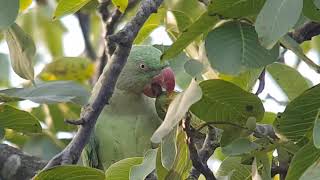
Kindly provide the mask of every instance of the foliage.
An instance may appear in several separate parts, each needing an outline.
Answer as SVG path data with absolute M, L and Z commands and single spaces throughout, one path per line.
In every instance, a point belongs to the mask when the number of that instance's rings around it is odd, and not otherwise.
M 318 179 L 320 175 L 319 171 L 320 151 L 320 127 L 319 123 L 320 101 L 320 84 L 311 84 L 317 79 L 307 79 L 299 69 L 303 64 L 311 67 L 304 71 L 320 73 L 320 68 L 307 53 L 311 51 L 319 56 L 319 36 L 301 44 L 295 40 L 295 31 L 311 21 L 320 22 L 320 0 L 164 0 L 162 5 L 145 23 L 134 41 L 135 45 L 144 44 L 153 45 L 163 52 L 161 59 L 172 68 L 176 77 L 176 92 L 171 94 L 163 94 L 156 99 L 156 110 L 164 120 L 150 140 L 154 148 L 147 151 L 144 157 L 132 157 L 115 162 L 105 172 L 92 168 L 72 165 L 56 167 L 39 173 L 35 179 L 134 179 L 143 179 L 152 172 L 156 173 L 159 179 L 187 179 L 192 167 L 190 144 L 190 138 L 186 140 L 186 131 L 181 122 L 190 114 L 192 130 L 196 132 L 202 140 L 196 143 L 196 147 L 200 151 L 204 137 L 209 132 L 207 126 L 214 126 L 218 135 L 217 141 L 220 147 L 214 150 L 214 154 L 208 162 L 215 160 L 222 164 L 219 168 L 214 169 L 216 177 L 232 179 L 276 179 L 281 172 L 270 171 L 284 165 L 288 171 L 286 179 Z M 105 23 L 111 24 L 102 15 L 113 15 L 124 13 L 107 33 L 118 31 L 137 11 L 136 4 L 128 0 L 112 0 L 105 8 L 95 0 L 57 0 L 49 3 L 45 0 L 34 1 L 28 0 L 0 0 L 0 44 L 7 43 L 9 52 L 0 52 L 0 141 L 13 144 L 25 151 L 47 160 L 67 146 L 76 131 L 76 127 L 63 123 L 65 119 L 78 119 L 82 108 L 87 104 L 96 74 L 100 71 L 98 62 L 87 56 L 90 46 L 97 55 L 103 47 L 103 36 L 100 32 L 105 32 Z M 73 57 L 65 55 L 63 36 L 70 30 L 65 27 L 64 16 L 75 16 L 86 25 L 81 30 L 85 38 L 85 50 L 81 55 Z M 266 112 L 270 96 L 256 93 L 257 86 L 262 89 L 268 85 L 266 78 L 273 79 L 273 83 L 278 86 L 287 98 L 285 102 L 273 101 L 285 107 L 284 111 Z M 168 35 L 173 44 L 167 45 L 153 43 L 164 38 L 149 35 L 156 30 L 163 30 L 161 35 Z M 298 58 L 296 66 L 284 55 L 288 49 Z M 24 83 L 17 85 L 12 81 L 12 73 L 24 79 Z M 271 127 L 271 136 L 268 127 L 265 133 L 257 130 L 260 126 Z M 37 104 L 33 107 L 22 105 L 31 101 Z M 85 15 L 85 22 L 79 17 Z M 320 32 L 314 32 L 313 36 L 320 34 Z

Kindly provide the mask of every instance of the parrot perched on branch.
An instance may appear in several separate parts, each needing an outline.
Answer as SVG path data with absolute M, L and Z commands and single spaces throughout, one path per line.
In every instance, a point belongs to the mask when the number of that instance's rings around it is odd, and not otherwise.
M 167 65 L 160 63 L 161 51 L 151 46 L 133 46 L 129 55 L 128 60 L 121 73 L 118 80 L 112 97 L 110 100 L 109 105 L 105 107 L 99 117 L 94 131 L 90 138 L 90 140 L 83 153 L 83 161 L 85 165 L 105 170 L 112 164 L 122 159 L 130 157 L 142 157 L 147 149 L 151 149 L 151 143 L 150 138 L 162 121 L 158 116 L 156 111 L 154 98 L 160 95 L 163 89 L 169 92 L 173 92 L 175 85 L 175 80 L 173 72 Z

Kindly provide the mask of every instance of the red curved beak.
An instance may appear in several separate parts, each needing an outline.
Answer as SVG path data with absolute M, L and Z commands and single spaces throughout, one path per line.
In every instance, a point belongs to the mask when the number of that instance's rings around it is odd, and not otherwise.
M 162 91 L 162 88 L 166 90 L 167 92 L 171 92 L 174 90 L 175 86 L 175 79 L 174 74 L 171 68 L 169 66 L 161 71 L 161 73 L 153 78 L 151 83 L 145 86 L 144 90 L 144 94 L 150 97 L 156 97 L 160 95 Z

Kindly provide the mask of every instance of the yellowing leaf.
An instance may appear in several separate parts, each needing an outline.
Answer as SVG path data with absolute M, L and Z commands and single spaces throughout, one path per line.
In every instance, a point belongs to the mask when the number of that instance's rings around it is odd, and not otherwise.
M 32 60 L 34 57 L 36 50 L 35 45 L 33 41 L 30 36 L 23 31 L 18 25 L 14 23 L 12 26 L 5 31 L 5 35 L 7 43 L 9 48 L 10 56 L 12 67 L 15 73 L 21 77 L 28 80 L 33 80 L 34 78 L 34 70 L 32 64 Z
M 33 0 L 20 0 L 19 3 L 20 1 L 20 5 L 19 10 L 20 12 L 25 10 L 26 9 L 31 5 L 32 1 Z
M 54 13 L 53 19 L 59 18 L 65 15 L 74 13 L 80 9 L 89 2 L 92 0 L 60 0 Z
M 112 0 L 112 3 L 123 13 L 126 9 L 128 5 L 128 0 Z
M 54 80 L 74 80 L 80 82 L 84 82 L 84 81 L 89 79 L 93 75 L 94 71 L 94 66 L 89 60 L 85 58 L 73 57 L 61 57 L 63 58 L 59 58 L 48 64 L 46 66 L 40 74 L 39 77 L 43 80 L 49 81 Z

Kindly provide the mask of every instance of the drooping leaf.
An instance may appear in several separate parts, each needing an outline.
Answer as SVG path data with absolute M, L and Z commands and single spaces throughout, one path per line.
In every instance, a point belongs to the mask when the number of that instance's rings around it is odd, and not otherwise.
M 156 165 L 156 172 L 158 179 L 165 179 L 165 177 L 168 173 L 168 170 L 163 166 L 161 156 L 162 156 L 162 152 L 160 151 L 157 152 Z
M 240 180 L 249 179 L 251 176 L 251 166 L 249 165 L 244 165 L 239 162 L 241 162 L 241 158 L 239 157 L 227 157 L 227 158 L 223 160 L 222 164 L 221 164 L 217 173 L 217 176 L 229 176 L 229 179 L 232 180 Z M 228 175 L 232 174 L 231 175 L 231 176 Z
M 264 113 L 264 109 L 260 99 L 256 96 L 243 90 L 239 87 L 229 82 L 217 79 L 213 80 L 209 80 L 199 83 L 203 93 L 201 100 L 196 103 L 192 105 L 191 110 L 196 116 L 203 120 L 208 122 L 221 121 L 230 122 L 235 123 L 241 125 L 245 125 L 248 118 L 251 117 L 255 117 L 257 122 L 261 121 Z
M 115 6 L 123 13 L 126 9 L 128 5 L 128 0 L 112 0 L 112 2 L 114 5 Z
M 86 58 L 76 57 L 61 57 L 63 58 L 58 58 L 52 62 L 46 65 L 45 67 L 39 75 L 39 77 L 43 80 L 49 81 L 56 80 L 74 80 L 79 82 L 83 82 L 88 79 L 91 78 L 94 72 L 94 66 L 90 61 L 90 60 Z
M 9 26 L 13 24 L 18 14 L 19 10 L 19 0 L 0 0 L 0 29 L 5 29 L 9 27 Z
M 290 164 L 286 178 L 286 180 L 299 180 L 299 179 L 308 168 L 314 163 L 319 160 L 320 156 L 320 150 L 315 148 L 312 141 L 309 142 L 309 143 L 304 146 L 296 153 L 295 154 Z
M 316 114 L 313 130 L 313 138 L 314 146 L 318 149 L 320 149 L 320 110 L 319 108 L 317 115 Z
M 309 85 L 305 78 L 295 69 L 281 63 L 274 63 L 272 64 L 267 66 L 267 70 L 285 93 L 288 97 L 289 100 L 292 100 L 298 96 L 303 92 L 309 88 Z
M 161 143 L 161 159 L 163 167 L 169 170 L 170 169 L 171 169 L 174 163 L 175 157 L 176 159 L 177 149 L 176 144 L 177 132 L 176 127 L 174 130 L 169 133 L 166 137 L 164 137 Z
M 130 176 L 130 171 L 133 166 L 138 165 L 142 163 L 143 159 L 142 157 L 132 157 L 134 158 L 129 158 L 121 160 L 113 164 L 106 170 L 105 174 L 105 178 L 108 180 L 128 180 Z
M 38 119 L 28 112 L 20 110 L 8 105 L 4 104 L 0 105 L 0 128 L 5 128 L 12 129 L 18 132 L 29 133 L 40 133 L 41 131 L 41 126 L 38 120 Z
M 61 17 L 65 15 L 74 13 L 80 9 L 92 0 L 60 0 L 58 3 L 58 4 L 54 13 L 53 19 L 56 19 Z
M 9 47 L 10 57 L 12 67 L 16 74 L 17 74 L 21 77 L 28 80 L 33 80 L 34 78 L 34 71 L 32 63 L 35 53 L 36 50 L 35 45 L 33 41 L 30 36 L 25 33 L 17 24 L 12 24 L 10 28 L 5 31 L 5 35 L 8 46 Z
M 9 78 L 10 72 L 9 70 L 10 66 L 8 56 L 5 54 L 0 53 L 0 73 L 1 71 L 0 76 L 0 88 L 1 86 L 5 86 L 5 87 L 9 85 Z
M 258 152 L 255 157 L 256 159 L 257 167 L 260 167 L 261 176 L 263 180 L 271 180 L 271 170 L 272 158 L 272 153 Z
M 38 103 L 44 103 L 51 104 L 49 103 L 68 102 L 73 102 L 82 105 L 86 104 L 89 96 L 89 92 L 82 86 L 71 81 L 52 81 L 54 82 L 41 83 L 36 85 L 36 87 L 22 88 L 14 88 L 2 90 L 0 92 L 0 98 L 2 102 L 6 102 L 22 100 L 26 99 Z
M 217 23 L 219 19 L 214 15 L 209 14 L 211 13 L 205 12 L 192 24 L 185 29 L 175 42 L 171 45 L 169 49 L 165 51 L 162 57 L 164 59 L 169 59 L 174 57 L 177 55 L 193 41 L 197 38 L 202 34 L 207 32 L 211 30 L 216 23 Z
M 259 13 L 265 2 L 265 0 L 241 0 L 243 1 L 235 0 L 216 0 L 211 2 L 214 4 L 209 8 L 209 12 L 214 13 L 216 13 L 223 16 L 223 17 L 232 18 L 246 17 L 249 16 L 256 15 Z
M 93 168 L 71 165 L 64 165 L 62 166 L 57 166 L 47 170 L 43 171 L 42 170 L 39 174 L 38 173 L 34 179 L 35 180 L 48 180 L 52 179 L 57 180 L 70 180 L 75 178 L 79 180 L 105 180 L 105 176 L 103 172 L 100 170 Z
M 303 1 L 299 0 L 268 0 L 264 5 L 257 18 L 255 24 L 255 28 L 258 34 L 259 39 L 262 45 L 263 46 L 269 49 L 271 49 L 281 37 L 287 33 L 296 24 L 300 17 L 302 11 L 303 5 Z
M 309 133 L 311 133 L 314 123 L 315 118 L 320 107 L 320 100 L 318 96 L 320 92 L 320 84 L 305 91 L 288 104 L 284 112 L 280 114 L 277 118 L 274 123 L 274 127 L 279 135 L 286 138 L 290 140 L 297 141 L 305 136 Z
M 319 7 L 318 9 L 314 2 L 318 1 L 320 2 L 319 0 L 304 0 L 303 3 L 303 14 L 310 19 L 314 21 L 315 21 L 319 22 L 320 20 L 320 16 Z
M 164 120 L 160 126 L 154 133 L 151 138 L 152 143 L 160 143 L 163 137 L 169 134 L 178 123 L 184 116 L 189 109 L 191 105 L 200 100 L 202 95 L 201 90 L 197 82 L 193 80 L 190 84 L 190 86 L 183 92 L 177 95 L 174 100 L 173 100 L 169 106 L 166 116 Z
M 130 175 L 130 179 L 132 180 L 141 179 L 145 179 L 156 167 L 156 161 L 157 153 L 158 149 L 149 149 L 146 153 L 143 159 L 143 160 L 142 164 L 136 165 L 131 168 Z
M 212 67 L 222 73 L 236 75 L 249 69 L 254 69 L 263 67 L 276 61 L 278 57 L 279 53 L 279 47 L 275 46 L 272 50 L 268 50 L 261 46 L 258 41 L 258 37 L 252 26 L 245 23 L 235 22 L 230 22 L 224 24 L 217 28 L 211 31 L 208 35 L 205 42 L 206 51 L 208 56 L 208 59 Z

